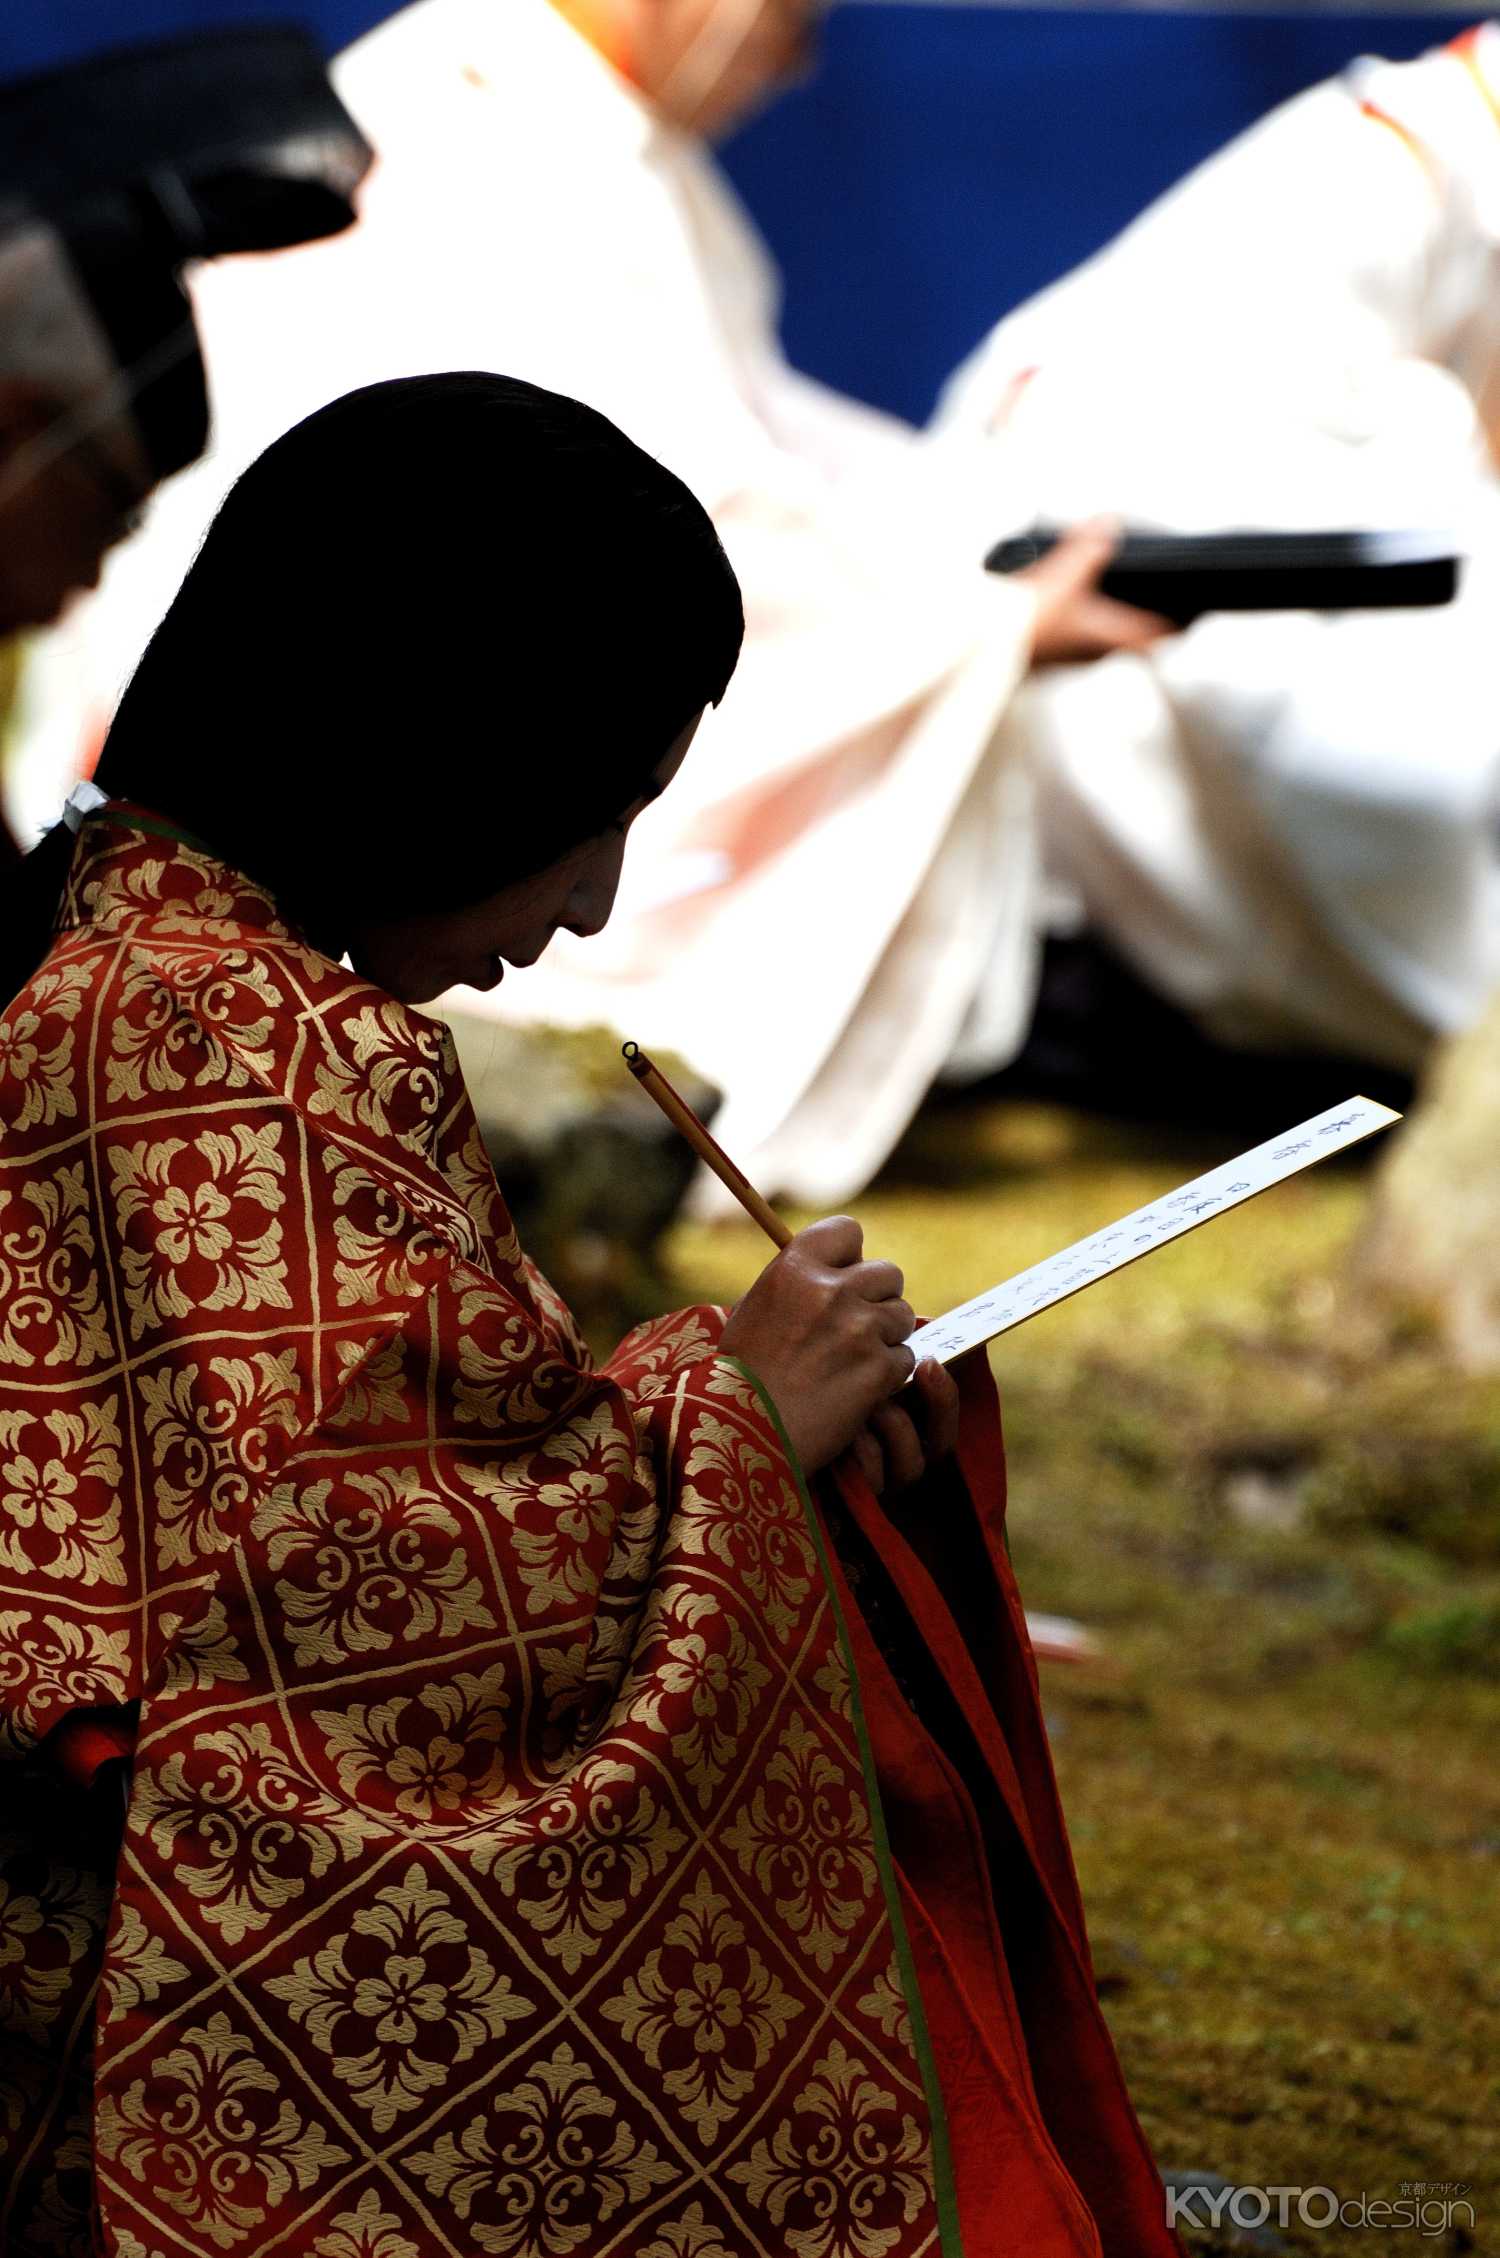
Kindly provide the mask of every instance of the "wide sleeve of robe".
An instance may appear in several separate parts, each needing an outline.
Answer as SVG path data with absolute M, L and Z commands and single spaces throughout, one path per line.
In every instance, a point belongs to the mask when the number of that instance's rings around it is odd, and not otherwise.
M 0 2166 L 0 2231 L 17 2250 L 343 2257 L 902 2258 L 964 2249 L 944 2102 L 909 1925 L 942 1918 L 942 1878 L 915 1892 L 892 1860 L 840 1573 L 769 1402 L 750 1373 L 716 1351 L 722 1313 L 687 1309 L 637 1331 L 601 1370 L 514 1239 L 442 1029 L 306 949 L 247 880 L 135 813 L 86 826 L 54 951 L 0 1023 L 0 1783 Z M 124 1837 L 105 1844 L 56 1760 L 81 1725 L 125 1721 L 135 1737 Z M 1091 2218 L 1039 2148 L 1051 2188 L 1038 2258 L 1099 2258 Z M 1016 2090 L 980 2054 L 967 2086 L 1008 2115 Z M 941 2009 L 955 2033 L 977 2016 L 969 1997 Z
M 8 1016 L 0 1373 L 6 1485 L 0 1575 L 4 1733 L 21 1761 L 78 1711 L 140 1705 L 133 1786 L 101 1970 L 94 1958 L 100 1892 L 11 1863 L 23 1973 L 7 1974 L 9 2207 L 66 2208 L 54 2114 L 100 1978 L 93 2134 L 101 2231 L 110 2250 L 365 2249 L 518 2251 L 777 2246 L 819 2207 L 814 2151 L 828 2134 L 882 2159 L 864 2185 L 895 2246 L 919 2248 L 936 2214 L 928 2109 L 918 2058 L 861 2006 L 897 1949 L 857 1736 L 824 1692 L 842 1654 L 800 1487 L 755 1386 L 714 1350 L 718 1313 L 687 1311 L 638 1335 L 608 1370 L 593 1370 L 556 1298 L 521 1255 L 478 1141 L 445 1034 L 298 944 L 254 888 L 178 841 L 97 822 L 85 837 L 59 944 Z

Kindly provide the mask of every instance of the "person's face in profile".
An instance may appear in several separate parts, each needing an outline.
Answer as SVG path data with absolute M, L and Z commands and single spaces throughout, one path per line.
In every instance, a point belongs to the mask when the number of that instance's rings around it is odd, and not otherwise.
M 34 384 L 21 378 L 0 378 L 0 635 L 51 623 L 74 591 L 97 586 L 105 553 L 131 530 L 145 494 L 115 462 L 106 445 L 72 426 L 70 411 Z
M 702 717 L 700 711 L 680 733 L 653 772 L 649 784 L 613 825 L 576 845 L 540 872 L 513 882 L 481 902 L 458 910 L 363 922 L 348 939 L 349 956 L 356 970 L 405 1004 L 425 1003 L 459 984 L 487 991 L 499 984 L 507 969 L 531 966 L 560 929 L 586 938 L 603 930 L 614 905 L 629 827 L 637 815 L 668 786 L 682 764 Z

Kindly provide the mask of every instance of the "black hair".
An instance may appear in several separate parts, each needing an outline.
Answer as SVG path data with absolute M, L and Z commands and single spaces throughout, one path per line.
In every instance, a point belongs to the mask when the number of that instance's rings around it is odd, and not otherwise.
M 510 377 L 464 371 L 396 380 L 356 390 L 305 419 L 271 445 L 231 489 L 125 693 L 96 770 L 101 789 L 167 817 L 268 888 L 295 923 L 338 944 L 344 921 L 468 906 L 602 830 L 637 798 L 685 723 L 725 691 L 744 635 L 740 589 L 706 512 L 685 485 L 589 406 Z M 66 832 L 49 836 L 10 880 L 0 934 L 0 985 L 12 995 L 44 954 L 68 857 Z

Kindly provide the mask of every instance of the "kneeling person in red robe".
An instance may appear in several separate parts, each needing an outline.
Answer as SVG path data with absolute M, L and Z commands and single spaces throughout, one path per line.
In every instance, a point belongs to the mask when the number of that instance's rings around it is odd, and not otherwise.
M 92 792 L 31 858 L 7 905 L 1 1059 L 0 1899 L 24 1946 L 0 1966 L 0 2198 L 11 2248 L 378 2258 L 787 2258 L 1152 2258 L 1177 2248 L 1098 2005 L 1022 1620 L 1002 1541 L 1003 1458 L 988 1372 L 919 1375 L 926 1439 L 891 1400 L 912 1374 L 901 1278 L 839 1217 L 802 1232 L 732 1309 L 690 1308 L 637 1329 L 602 1367 L 515 1240 L 443 1027 L 412 1007 L 460 981 L 485 986 L 608 918 L 631 818 L 669 782 L 734 669 L 743 625 L 736 582 L 692 495 L 591 410 L 511 379 L 465 373 L 377 385 L 325 408 L 275 444 L 233 489 L 123 701 Z M 123 1841 L 98 1798 L 64 1785 L 63 1760 L 89 1748 L 130 1750 Z

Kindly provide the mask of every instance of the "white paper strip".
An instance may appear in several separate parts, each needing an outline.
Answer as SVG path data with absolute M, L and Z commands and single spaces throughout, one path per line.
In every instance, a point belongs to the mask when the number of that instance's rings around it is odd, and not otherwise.
M 1355 1097 L 1244 1154 L 1079 1241 L 917 1329 L 907 1339 L 916 1355 L 945 1362 L 1009 1329 L 1311 1165 L 1398 1121 L 1400 1114 L 1364 1097 Z

